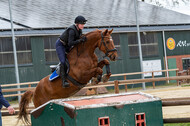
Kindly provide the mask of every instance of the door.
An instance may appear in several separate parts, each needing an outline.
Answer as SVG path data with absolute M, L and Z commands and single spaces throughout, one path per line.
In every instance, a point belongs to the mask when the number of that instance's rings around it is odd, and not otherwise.
M 176 69 L 177 67 L 176 62 L 176 58 L 171 58 L 169 59 L 168 60 L 168 69 Z M 176 76 L 176 72 L 174 71 L 170 71 L 169 73 L 169 77 L 174 76 Z M 176 80 L 170 80 L 170 83 L 176 83 Z

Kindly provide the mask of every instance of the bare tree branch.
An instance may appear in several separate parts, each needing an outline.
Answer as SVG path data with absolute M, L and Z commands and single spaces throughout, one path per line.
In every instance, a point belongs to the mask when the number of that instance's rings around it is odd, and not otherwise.
M 185 4 L 190 4 L 190 0 L 140 0 L 143 2 L 154 4 L 161 7 L 166 6 L 174 7 L 179 6 L 180 2 L 180 1 L 184 3 Z

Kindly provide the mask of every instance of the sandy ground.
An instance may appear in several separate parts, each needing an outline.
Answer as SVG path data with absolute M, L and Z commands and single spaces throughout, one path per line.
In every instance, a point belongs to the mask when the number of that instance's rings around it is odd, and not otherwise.
M 154 95 L 155 96 L 162 98 L 160 99 L 167 98 L 175 98 L 190 97 L 190 87 L 169 87 L 171 88 L 158 89 L 142 91 L 142 92 Z M 162 108 L 163 114 L 163 118 L 175 118 L 190 117 L 190 105 L 186 106 L 180 106 L 164 107 Z
M 190 97 L 190 87 L 182 87 L 178 86 L 180 87 L 170 87 L 158 89 L 151 89 L 140 91 L 149 94 L 151 94 L 155 96 L 162 98 L 160 99 L 167 98 L 175 98 L 186 97 Z M 173 107 L 163 107 L 163 116 L 164 118 L 168 118 L 185 117 L 190 117 L 190 106 L 177 106 Z M 17 116 L 3 116 L 2 118 L 3 122 L 3 126 L 26 126 L 20 121 L 17 125 Z

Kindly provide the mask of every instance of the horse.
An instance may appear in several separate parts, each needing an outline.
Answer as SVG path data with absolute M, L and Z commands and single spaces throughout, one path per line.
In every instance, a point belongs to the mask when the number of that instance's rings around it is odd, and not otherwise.
M 111 30 L 107 30 L 109 29 L 101 30 L 97 29 L 95 30 L 90 32 L 84 35 L 87 39 L 87 41 L 83 43 L 81 43 L 77 45 L 67 54 L 67 58 L 69 62 L 70 68 L 68 75 L 74 79 L 75 81 L 71 81 L 71 80 L 67 78 L 68 83 L 69 82 L 70 86 L 66 88 L 62 88 L 62 81 L 59 77 L 53 81 L 49 81 L 49 79 L 50 75 L 47 76 L 40 80 L 35 89 L 36 90 L 30 91 L 26 91 L 22 96 L 21 100 L 19 104 L 19 111 L 18 120 L 22 119 L 25 123 L 30 124 L 29 119 L 28 121 L 27 108 L 32 98 L 33 98 L 34 107 L 36 108 L 50 100 L 55 99 L 66 98 L 76 93 L 77 92 L 89 82 L 92 78 L 93 77 L 98 77 L 103 74 L 103 70 L 101 69 L 105 66 L 103 65 L 108 65 L 110 64 L 108 60 L 104 59 L 98 63 L 98 59 L 95 53 L 95 49 L 98 47 L 111 61 L 115 61 L 117 57 L 117 51 L 111 36 L 113 29 Z M 106 77 L 109 78 L 111 74 L 112 73 L 108 70 Z M 73 82 L 77 82 L 79 82 L 77 84 Z

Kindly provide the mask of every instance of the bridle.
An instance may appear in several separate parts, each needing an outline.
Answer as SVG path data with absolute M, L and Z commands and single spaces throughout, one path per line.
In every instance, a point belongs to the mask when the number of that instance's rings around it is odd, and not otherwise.
M 112 49 L 108 49 L 108 47 L 107 47 L 105 42 L 104 39 L 105 38 L 107 37 L 103 36 L 103 33 L 101 31 L 101 41 L 99 49 L 101 48 L 102 44 L 103 44 L 106 50 L 105 56 L 103 57 L 107 57 L 109 53 L 110 52 L 114 52 L 118 50 L 116 48 Z M 115 53 L 113 53 L 109 56 L 111 56 Z

